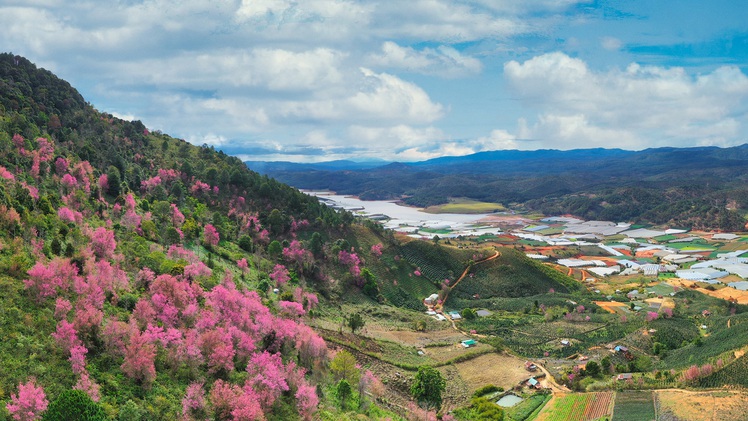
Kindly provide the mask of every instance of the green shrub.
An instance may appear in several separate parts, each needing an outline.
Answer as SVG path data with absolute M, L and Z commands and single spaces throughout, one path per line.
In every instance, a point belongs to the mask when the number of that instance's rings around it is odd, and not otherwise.
M 492 384 L 489 384 L 478 389 L 473 393 L 473 397 L 480 397 L 486 395 L 490 393 L 498 392 L 502 392 L 505 390 L 501 387 L 499 387 Z
M 107 418 L 103 409 L 99 404 L 95 402 L 82 390 L 64 390 L 49 406 L 42 419 L 44 421 L 105 421 Z

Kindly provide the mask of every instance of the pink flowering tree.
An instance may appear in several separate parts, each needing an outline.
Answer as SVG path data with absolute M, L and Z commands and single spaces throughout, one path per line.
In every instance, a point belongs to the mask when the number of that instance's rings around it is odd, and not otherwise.
M 360 267 L 361 261 L 359 257 L 356 253 L 352 252 L 348 252 L 342 249 L 338 254 L 338 259 L 339 263 L 343 265 L 348 266 L 350 274 L 357 278 L 361 273 L 361 269 Z
M 288 247 L 282 249 L 282 255 L 285 261 L 294 265 L 299 268 L 303 267 L 304 264 L 310 262 L 313 258 L 311 252 L 303 248 L 301 244 L 298 240 L 293 240 Z
M 49 403 L 42 387 L 36 385 L 35 379 L 31 378 L 28 382 L 19 384 L 17 395 L 12 393 L 10 402 L 6 404 L 6 408 L 14 420 L 25 421 L 32 421 L 41 419 L 42 414 L 47 408 Z
M 311 421 L 319 403 L 319 399 L 316 393 L 316 388 L 308 384 L 305 383 L 298 386 L 295 395 L 298 413 L 302 420 L 307 421 Z
M 286 369 L 279 354 L 272 354 L 265 352 L 255 354 L 251 357 L 250 362 L 247 367 L 247 371 L 249 375 L 246 382 L 246 386 L 257 392 L 259 400 L 263 408 L 270 409 L 283 392 L 289 391 L 289 386 L 286 380 Z
M 205 391 L 202 383 L 195 382 L 190 384 L 187 388 L 183 399 L 182 400 L 182 414 L 185 419 L 193 419 L 198 420 L 206 418 L 206 412 Z
M 147 338 L 135 329 L 131 333 L 128 345 L 125 350 L 125 357 L 121 368 L 125 375 L 137 381 L 148 388 L 156 377 L 155 363 L 156 350 L 155 346 L 149 342 Z
M 204 228 L 203 235 L 203 239 L 205 244 L 211 247 L 215 247 L 219 242 L 219 234 L 213 225 L 207 223 Z
M 297 318 L 303 316 L 306 312 L 304 309 L 302 304 L 292 301 L 279 301 L 278 304 L 279 309 L 282 315 L 292 318 Z
M 646 321 L 649 322 L 656 320 L 659 316 L 657 312 L 648 311 L 646 315 Z
M 180 228 L 184 224 L 185 218 L 181 211 L 179 209 L 175 204 L 171 204 L 171 216 L 172 222 L 175 228 Z
M 380 257 L 382 254 L 383 245 L 380 243 L 372 246 L 370 251 L 372 255 L 376 257 Z
M 112 232 L 103 227 L 98 227 L 93 233 L 91 240 L 91 249 L 98 259 L 108 259 L 112 257 L 116 247 L 116 243 L 113 230 Z
M 242 272 L 245 275 L 249 273 L 249 266 L 248 262 L 246 258 L 241 258 L 243 259 L 237 260 L 237 265 L 238 267 Z
M 281 286 L 286 284 L 290 280 L 290 276 L 288 271 L 285 266 L 277 264 L 269 275 L 270 279 L 276 282 L 276 285 Z

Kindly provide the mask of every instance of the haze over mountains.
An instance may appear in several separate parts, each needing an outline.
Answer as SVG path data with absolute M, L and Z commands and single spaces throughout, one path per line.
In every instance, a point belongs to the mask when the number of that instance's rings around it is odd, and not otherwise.
M 461 197 L 507 205 L 550 214 L 567 213 L 590 219 L 632 220 L 724 229 L 740 229 L 744 223 L 733 210 L 746 209 L 748 195 L 744 184 L 748 167 L 748 144 L 734 147 L 661 148 L 633 151 L 618 149 L 539 150 L 533 151 L 502 150 L 457 157 L 443 157 L 420 162 L 379 164 L 342 161 L 313 164 L 300 164 L 284 162 L 245 162 L 252 168 L 298 188 L 307 189 L 328 189 L 341 194 L 357 195 L 364 199 L 402 199 L 409 205 L 426 206 L 446 203 L 450 198 Z M 719 216 L 712 221 L 706 221 L 706 214 Z

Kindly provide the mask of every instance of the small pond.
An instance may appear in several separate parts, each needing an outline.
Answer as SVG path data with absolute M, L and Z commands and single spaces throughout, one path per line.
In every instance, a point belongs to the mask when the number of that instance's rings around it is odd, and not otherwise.
M 497 405 L 504 407 L 512 407 L 523 401 L 523 399 L 518 396 L 511 394 L 507 394 L 497 401 Z

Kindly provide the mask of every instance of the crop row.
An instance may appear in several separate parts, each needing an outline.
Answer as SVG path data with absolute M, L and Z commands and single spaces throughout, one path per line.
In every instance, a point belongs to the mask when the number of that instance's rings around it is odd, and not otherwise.
M 637 420 L 646 421 L 655 419 L 655 411 L 652 391 L 638 391 L 634 392 L 617 392 L 616 395 L 612 421 L 626 421 Z

